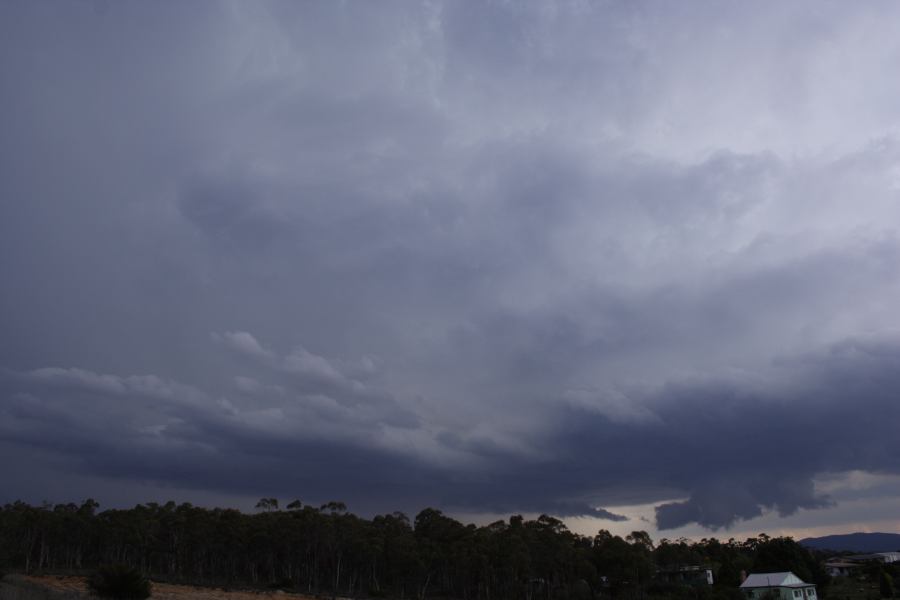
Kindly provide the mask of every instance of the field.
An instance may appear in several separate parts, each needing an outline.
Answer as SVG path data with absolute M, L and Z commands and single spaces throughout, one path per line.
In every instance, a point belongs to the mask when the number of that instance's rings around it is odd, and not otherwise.
M 151 600 L 314 600 L 313 597 L 279 591 L 235 591 L 216 588 L 210 588 L 154 582 Z M 20 576 L 20 580 L 28 584 L 40 586 L 58 592 L 63 596 L 70 597 L 75 594 L 87 596 L 89 594 L 85 578 L 70 576 Z

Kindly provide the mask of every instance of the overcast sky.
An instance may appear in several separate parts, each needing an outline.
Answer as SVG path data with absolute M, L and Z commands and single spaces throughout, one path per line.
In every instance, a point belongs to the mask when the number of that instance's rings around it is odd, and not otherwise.
M 580 532 L 648 530 L 654 535 L 732 535 L 736 532 L 900 530 L 900 76 L 900 4 L 893 2 L 211 2 L 22 1 L 0 3 L 0 500 L 68 502 L 94 496 L 104 507 L 167 499 L 250 508 L 261 495 L 320 504 L 336 498 L 361 514 L 435 506 L 462 518 L 544 512 L 564 517 Z

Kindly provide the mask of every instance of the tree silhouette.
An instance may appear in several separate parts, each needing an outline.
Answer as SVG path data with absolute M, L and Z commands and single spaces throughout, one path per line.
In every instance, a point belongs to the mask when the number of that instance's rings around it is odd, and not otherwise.
M 262 498 L 253 514 L 225 508 L 204 508 L 185 503 L 151 503 L 99 512 L 95 502 L 34 506 L 21 502 L 0 506 L 0 571 L 87 571 L 111 564 L 121 564 L 153 579 L 207 585 L 292 589 L 319 596 L 413 598 L 463 598 L 467 600 L 558 600 L 566 598 L 609 597 L 628 599 L 663 597 L 706 600 L 730 599 L 737 593 L 739 571 L 757 568 L 816 572 L 817 563 L 810 553 L 788 538 L 755 537 L 743 542 L 706 539 L 699 542 L 662 540 L 657 546 L 646 532 L 633 532 L 624 538 L 603 530 L 591 538 L 570 532 L 562 520 L 547 514 L 531 520 L 518 515 L 480 527 L 464 524 L 432 507 L 420 511 L 412 522 L 404 513 L 396 512 L 365 519 L 348 512 L 342 502 L 325 503 L 320 510 L 294 501 L 281 511 L 275 498 Z M 675 563 L 713 569 L 717 584 L 700 590 L 655 581 L 656 569 Z

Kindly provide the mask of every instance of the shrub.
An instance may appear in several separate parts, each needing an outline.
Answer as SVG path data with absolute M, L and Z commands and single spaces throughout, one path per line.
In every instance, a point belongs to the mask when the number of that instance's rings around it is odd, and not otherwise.
M 295 582 L 290 578 L 284 578 L 278 581 L 273 582 L 268 585 L 269 589 L 280 590 L 291 590 L 296 587 Z
M 151 583 L 139 570 L 123 565 L 112 565 L 102 567 L 88 579 L 88 584 L 93 593 L 103 598 L 111 598 L 117 600 L 144 600 L 151 595 Z
M 890 574 L 883 570 L 879 574 L 879 582 L 880 594 L 882 598 L 892 598 L 895 594 L 893 579 Z

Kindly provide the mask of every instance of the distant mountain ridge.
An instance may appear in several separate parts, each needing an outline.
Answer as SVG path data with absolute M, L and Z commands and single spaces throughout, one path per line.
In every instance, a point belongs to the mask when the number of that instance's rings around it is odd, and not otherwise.
M 879 552 L 900 551 L 900 534 L 890 533 L 853 533 L 849 534 L 833 535 L 811 538 L 806 538 L 799 541 L 801 545 L 811 548 L 821 550 L 848 551 L 864 553 Z

